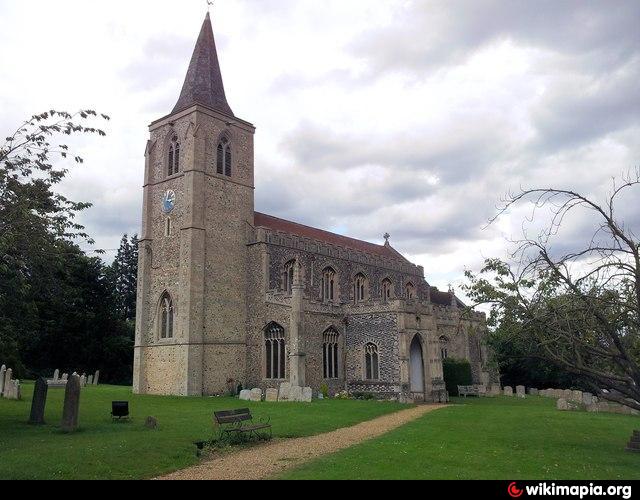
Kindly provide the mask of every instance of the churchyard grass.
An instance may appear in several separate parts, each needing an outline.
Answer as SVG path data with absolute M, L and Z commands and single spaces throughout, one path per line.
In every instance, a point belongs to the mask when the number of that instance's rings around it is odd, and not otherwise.
M 555 409 L 555 400 L 535 397 L 524 400 L 502 397 L 481 399 L 453 400 L 454 406 L 436 411 L 379 438 L 316 460 L 285 474 L 284 479 L 446 479 L 552 480 L 571 479 L 595 480 L 640 479 L 640 455 L 624 452 L 633 430 L 640 430 L 640 417 L 587 412 L 560 412 Z
M 63 434 L 60 429 L 64 395 L 64 389 L 49 389 L 45 415 L 46 425 L 41 427 L 27 425 L 34 386 L 32 383 L 23 383 L 23 401 L 0 400 L 0 479 L 120 479 L 149 478 L 197 464 L 195 441 L 213 439 L 213 411 L 246 407 L 250 408 L 255 417 L 271 417 L 274 438 L 310 436 L 349 426 L 406 408 L 401 404 L 358 401 L 317 401 L 311 404 L 285 403 L 249 403 L 230 398 L 188 398 L 133 396 L 129 388 L 108 386 L 88 387 L 82 390 L 80 401 L 79 430 L 72 434 Z M 110 417 L 111 401 L 129 400 L 132 417 L 130 422 L 114 423 Z M 144 423 L 147 416 L 157 417 L 159 424 L 158 430 L 145 429 Z

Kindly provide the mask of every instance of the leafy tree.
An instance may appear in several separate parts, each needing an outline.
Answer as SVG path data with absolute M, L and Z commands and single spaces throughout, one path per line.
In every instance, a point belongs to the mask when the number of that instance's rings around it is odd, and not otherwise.
M 547 207 L 551 214 L 550 223 L 534 238 L 524 236 L 510 262 L 494 259 L 488 260 L 479 274 L 467 273 L 469 281 L 466 291 L 476 303 L 491 304 L 490 323 L 504 342 L 510 342 L 527 357 L 550 363 L 576 377 L 603 398 L 640 410 L 640 243 L 629 226 L 620 221 L 616 210 L 618 199 L 640 186 L 640 173 L 636 172 L 635 176 L 624 179 L 621 186 L 615 185 L 605 204 L 599 204 L 586 196 L 570 190 L 550 189 L 528 190 L 509 198 L 501 213 L 521 203 L 532 202 L 536 212 Z M 553 246 L 565 221 L 579 211 L 585 212 L 596 225 L 593 234 L 582 243 L 567 249 L 567 240 L 560 241 L 565 250 L 557 252 Z

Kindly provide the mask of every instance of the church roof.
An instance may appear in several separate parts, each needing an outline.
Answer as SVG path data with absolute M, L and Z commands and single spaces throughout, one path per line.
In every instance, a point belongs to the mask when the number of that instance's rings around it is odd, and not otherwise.
M 171 113 L 175 113 L 186 109 L 194 105 L 198 104 L 233 117 L 233 112 L 227 102 L 220 68 L 210 15 L 207 13 L 206 17 L 196 44 L 179 100 Z
M 255 214 L 255 226 L 317 240 L 334 245 L 349 248 L 358 251 L 370 254 L 393 259 L 408 262 L 403 256 L 389 245 L 379 245 L 333 233 L 323 230 L 307 226 L 268 215 L 257 212 Z

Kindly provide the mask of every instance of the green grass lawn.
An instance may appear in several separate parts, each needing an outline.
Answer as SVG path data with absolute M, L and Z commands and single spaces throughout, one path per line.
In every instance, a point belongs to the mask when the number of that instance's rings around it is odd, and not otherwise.
M 456 400 L 460 405 L 439 410 L 379 438 L 315 461 L 285 474 L 283 479 L 481 479 L 522 480 L 545 479 L 551 480 L 640 479 L 640 455 L 623 451 L 634 429 L 640 429 L 640 417 L 580 412 L 560 412 L 555 409 L 555 400 L 531 397 L 525 401 L 512 398 Z
M 64 394 L 64 389 L 49 389 L 46 411 L 47 425 L 40 427 L 29 426 L 26 422 L 29 416 L 33 385 L 23 384 L 23 401 L 0 400 L 0 479 L 117 479 L 150 478 L 198 463 L 194 441 L 211 439 L 213 435 L 212 424 L 212 413 L 217 410 L 250 407 L 256 417 L 270 416 L 275 437 L 293 437 L 313 435 L 348 426 L 405 408 L 397 403 L 384 403 L 357 401 L 318 401 L 309 405 L 292 403 L 249 403 L 230 398 L 184 398 L 133 396 L 128 388 L 105 386 L 83 388 L 80 405 L 80 431 L 71 435 L 62 434 L 59 430 Z M 130 423 L 113 423 L 110 417 L 112 400 L 128 400 L 133 418 Z M 159 422 L 159 430 L 149 430 L 144 427 L 146 416 L 155 416 Z

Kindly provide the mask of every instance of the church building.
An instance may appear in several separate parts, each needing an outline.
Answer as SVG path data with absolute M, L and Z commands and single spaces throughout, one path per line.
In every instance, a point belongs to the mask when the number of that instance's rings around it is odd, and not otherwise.
M 384 244 L 374 244 L 254 211 L 254 125 L 234 115 L 226 99 L 211 22 L 207 14 L 198 39 L 177 104 L 168 115 L 152 123 L 146 153 L 143 214 L 140 247 L 134 373 L 134 393 L 142 394 L 197 396 L 226 394 L 240 384 L 245 388 L 277 388 L 285 381 L 317 392 L 326 387 L 332 395 L 344 391 L 406 401 L 441 401 L 444 397 L 443 358 L 469 359 L 475 384 L 489 385 L 490 380 L 485 343 L 485 315 L 469 311 L 452 292 L 442 292 L 428 284 L 422 267 L 412 264 L 390 245 L 388 235 Z

